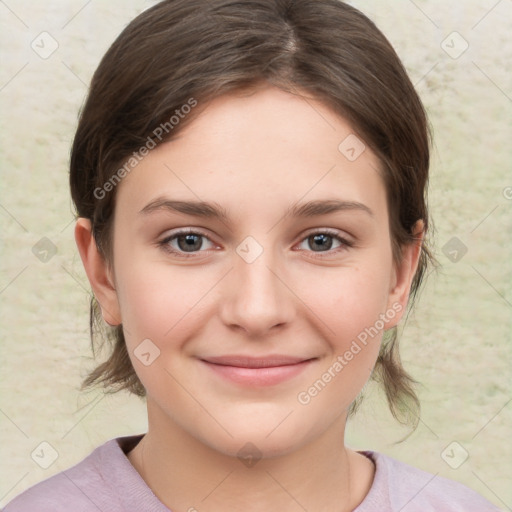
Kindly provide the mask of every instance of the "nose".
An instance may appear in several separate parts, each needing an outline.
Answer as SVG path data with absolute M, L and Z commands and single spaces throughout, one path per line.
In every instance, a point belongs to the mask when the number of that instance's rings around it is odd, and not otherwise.
M 222 295 L 221 318 L 225 325 L 232 329 L 243 330 L 246 336 L 255 339 L 263 337 L 278 329 L 282 329 L 291 323 L 295 311 L 294 302 L 294 296 L 287 283 L 285 272 L 280 271 L 281 267 L 273 256 L 271 250 L 264 250 L 255 261 L 249 262 L 237 254 L 234 255 L 234 267 L 227 277 Z

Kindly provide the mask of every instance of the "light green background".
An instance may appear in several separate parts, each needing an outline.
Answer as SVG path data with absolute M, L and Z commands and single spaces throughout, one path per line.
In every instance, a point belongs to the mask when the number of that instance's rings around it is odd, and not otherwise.
M 403 358 L 408 369 L 423 384 L 419 391 L 422 404 L 421 423 L 416 432 L 401 444 L 393 444 L 407 433 L 390 418 L 379 392 L 371 391 L 363 409 L 350 424 L 347 441 L 353 448 L 378 450 L 423 469 L 465 483 L 501 507 L 512 511 L 511 292 L 512 120 L 512 0 L 447 1 L 435 0 L 360 1 L 350 2 L 372 18 L 395 46 L 427 107 L 435 135 L 430 197 L 438 259 L 442 265 L 438 273 L 431 275 L 416 310 L 409 318 L 402 334 Z M 153 3 L 140 0 L 48 1 L 10 0 L 0 3 L 2 63 L 0 71 L 0 106 L 2 111 L 0 226 L 3 241 L 0 288 L 2 339 L 1 349 L 0 442 L 0 501 L 2 505 L 29 486 L 80 461 L 96 447 L 110 438 L 145 431 L 146 421 L 144 402 L 126 394 L 106 397 L 97 390 L 86 394 L 77 391 L 82 378 L 92 365 L 88 331 L 88 284 L 75 248 L 67 169 L 70 144 L 89 80 L 103 53 L 129 20 Z M 31 453 L 43 440 L 51 444 L 59 456 L 46 471 L 33 462 Z M 56 51 L 45 60 L 30 47 L 44 30 L 59 43 Z M 48 237 L 59 251 L 45 264 L 31 250 L 42 237 Z M 466 449 L 470 457 L 457 469 L 452 469 L 440 455 L 454 440 L 462 446 L 447 453 L 457 460 Z M 455 236 L 467 247 L 467 253 L 456 263 L 442 249 Z M 469 46 L 463 54 L 454 58 L 466 41 Z

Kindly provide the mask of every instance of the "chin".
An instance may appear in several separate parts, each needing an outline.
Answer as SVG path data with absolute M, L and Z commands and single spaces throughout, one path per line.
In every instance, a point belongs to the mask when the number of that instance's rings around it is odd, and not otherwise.
M 265 416 L 261 414 L 239 416 L 236 420 L 227 422 L 229 432 L 232 436 L 224 435 L 212 437 L 212 430 L 201 433 L 202 442 L 211 448 L 230 457 L 238 457 L 242 462 L 247 458 L 257 460 L 277 457 L 287 455 L 300 448 L 321 434 L 321 427 L 318 423 L 309 426 L 299 415 L 293 419 L 294 413 L 290 414 L 289 418 L 285 418 L 290 411 L 280 411 L 280 415 L 269 415 Z
M 291 439 L 289 435 L 282 436 L 277 435 L 266 438 L 259 432 L 254 432 L 248 429 L 231 439 L 227 440 L 214 439 L 205 440 L 212 449 L 229 457 L 236 458 L 250 466 L 261 459 L 266 459 L 284 456 L 296 450 L 304 443 L 304 439 Z

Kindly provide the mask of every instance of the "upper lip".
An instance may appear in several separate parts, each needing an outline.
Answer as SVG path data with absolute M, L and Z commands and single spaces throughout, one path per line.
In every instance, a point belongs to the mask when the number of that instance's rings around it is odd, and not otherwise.
M 226 366 L 230 366 L 244 368 L 264 368 L 284 366 L 292 365 L 304 362 L 314 358 L 297 357 L 284 355 L 271 355 L 255 357 L 254 356 L 236 355 L 226 355 L 224 356 L 220 356 L 203 358 L 202 360 L 209 363 Z

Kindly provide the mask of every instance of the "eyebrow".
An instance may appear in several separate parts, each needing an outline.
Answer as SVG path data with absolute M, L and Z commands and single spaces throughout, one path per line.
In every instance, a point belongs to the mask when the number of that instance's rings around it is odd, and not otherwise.
M 362 203 L 354 201 L 334 200 L 315 200 L 310 202 L 296 204 L 287 210 L 284 217 L 304 217 L 304 218 L 324 215 L 341 211 L 360 211 L 365 213 L 372 217 L 374 216 L 373 212 L 369 207 Z
M 140 210 L 139 214 L 149 214 L 156 211 L 168 211 L 182 213 L 188 215 L 205 218 L 213 218 L 227 223 L 229 220 L 229 214 L 225 209 L 216 203 L 212 203 L 201 201 L 187 201 L 171 200 L 167 198 L 156 198 Z M 294 217 L 307 218 L 334 213 L 341 211 L 358 211 L 363 212 L 372 217 L 375 215 L 369 207 L 359 202 L 333 199 L 331 200 L 315 200 L 303 203 L 295 204 L 286 210 L 284 218 Z

